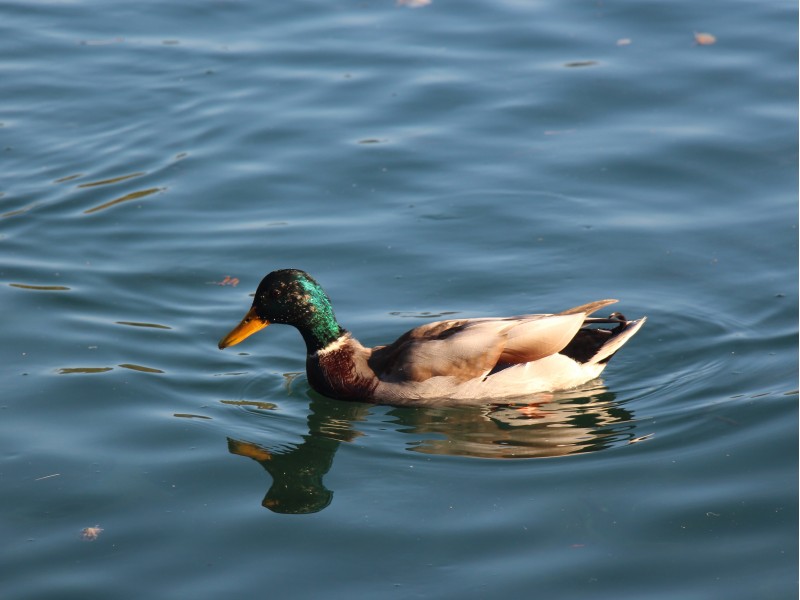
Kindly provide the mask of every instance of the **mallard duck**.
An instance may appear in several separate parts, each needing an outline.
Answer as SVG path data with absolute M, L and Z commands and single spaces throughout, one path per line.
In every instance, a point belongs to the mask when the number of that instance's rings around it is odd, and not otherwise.
M 251 308 L 244 318 L 218 345 L 220 350 L 236 344 L 272 323 L 291 325 L 298 329 L 306 344 L 306 365 L 308 380 L 312 388 L 321 394 L 338 399 L 397 405 L 454 401 L 463 402 L 487 402 L 573 388 L 599 376 L 612 356 L 638 331 L 646 319 L 629 321 L 618 312 L 606 318 L 589 318 L 593 312 L 618 301 L 609 299 L 596 301 L 555 314 L 531 314 L 512 317 L 453 319 L 428 323 L 410 330 L 389 345 L 366 348 L 338 323 L 329 298 L 318 283 L 303 270 L 286 269 L 271 272 L 260 282 Z

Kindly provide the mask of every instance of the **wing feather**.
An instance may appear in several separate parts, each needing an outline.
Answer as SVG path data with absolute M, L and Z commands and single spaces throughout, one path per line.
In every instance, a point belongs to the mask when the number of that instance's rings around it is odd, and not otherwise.
M 508 333 L 506 345 L 498 361 L 505 364 L 515 364 L 534 361 L 558 353 L 573 339 L 582 325 L 585 317 L 584 313 L 563 315 L 538 315 L 534 318 L 522 320 L 513 326 Z
M 495 366 L 505 346 L 507 329 L 511 326 L 502 320 L 487 319 L 441 321 L 424 325 L 409 331 L 391 345 L 374 349 L 369 365 L 384 379 L 399 381 L 423 381 L 436 376 L 447 376 L 463 381 L 483 376 Z
M 483 377 L 496 368 L 539 360 L 560 352 L 574 338 L 588 314 L 616 301 L 612 300 L 601 300 L 573 308 L 555 315 L 527 315 L 505 318 L 453 319 L 424 324 L 407 332 L 390 345 L 374 348 L 368 360 L 370 368 L 382 379 L 389 381 L 423 381 L 438 376 L 451 377 L 460 382 Z

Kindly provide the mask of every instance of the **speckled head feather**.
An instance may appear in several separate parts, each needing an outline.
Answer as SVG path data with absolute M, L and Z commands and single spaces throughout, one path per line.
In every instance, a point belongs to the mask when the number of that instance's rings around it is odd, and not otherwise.
M 284 269 L 271 272 L 263 278 L 256 291 L 253 307 L 258 317 L 271 323 L 288 324 L 297 328 L 305 339 L 309 355 L 323 348 L 343 335 L 345 331 L 337 321 L 330 300 L 320 285 L 310 275 L 299 269 Z

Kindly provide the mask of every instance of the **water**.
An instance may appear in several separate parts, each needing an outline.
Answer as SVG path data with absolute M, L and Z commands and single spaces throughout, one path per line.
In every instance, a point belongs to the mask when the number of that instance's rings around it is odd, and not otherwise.
M 413 9 L 387 2 L 205 3 L 7 2 L 0 9 L 0 283 L 4 312 L 0 399 L 0 589 L 4 598 L 169 598 L 270 595 L 286 597 L 576 598 L 796 598 L 797 589 L 797 11 L 791 3 L 443 2 Z M 574 392 L 537 397 L 530 405 L 421 409 L 348 404 L 321 398 L 308 388 L 298 333 L 276 326 L 224 354 L 215 343 L 241 318 L 262 275 L 282 266 L 304 268 L 326 287 L 342 323 L 368 345 L 388 342 L 413 325 L 437 318 L 553 311 L 610 296 L 630 319 L 647 314 L 649 322 L 612 362 L 601 380 Z M 714 45 L 695 44 L 694 32 L 714 34 Z M 102 528 L 94 541 L 82 540 L 81 531 Z

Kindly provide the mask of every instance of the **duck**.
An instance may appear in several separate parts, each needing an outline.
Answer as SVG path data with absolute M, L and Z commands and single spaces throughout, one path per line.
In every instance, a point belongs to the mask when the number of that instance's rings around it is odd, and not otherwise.
M 218 342 L 219 349 L 230 348 L 271 324 L 291 325 L 298 330 L 306 345 L 306 368 L 308 383 L 318 393 L 333 399 L 393 405 L 433 405 L 439 403 L 496 403 L 540 393 L 572 389 L 597 378 L 613 356 L 645 323 L 646 317 L 630 321 L 617 311 L 606 317 L 590 317 L 597 311 L 618 301 L 613 299 L 598 300 L 554 314 L 527 314 L 509 317 L 456 318 L 422 324 L 404 333 L 391 344 L 367 348 L 339 324 L 328 296 L 318 282 L 302 269 L 280 269 L 267 274 L 259 284 L 251 307 L 240 323 Z

